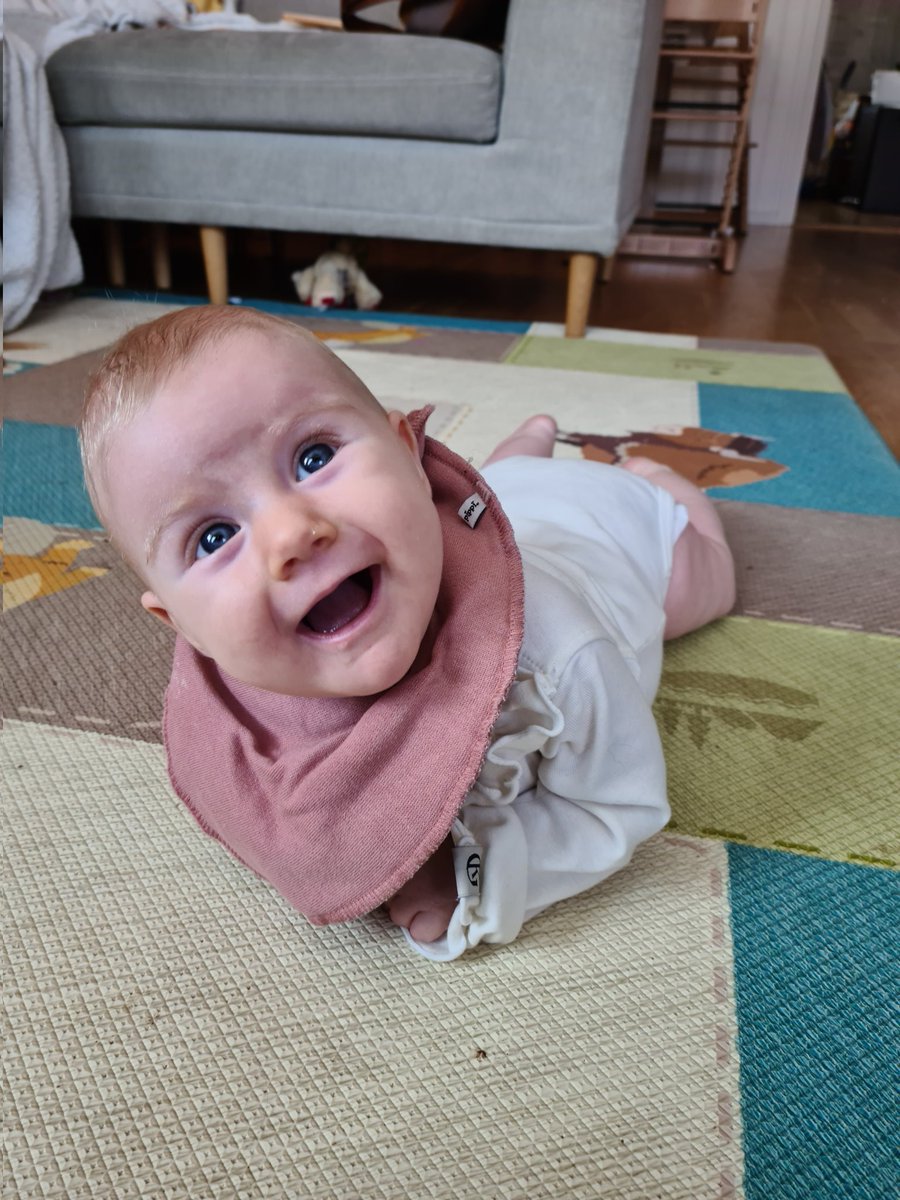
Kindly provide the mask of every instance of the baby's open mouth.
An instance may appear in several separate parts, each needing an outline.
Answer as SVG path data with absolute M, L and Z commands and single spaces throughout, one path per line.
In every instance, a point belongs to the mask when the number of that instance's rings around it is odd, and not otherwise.
M 343 580 L 334 590 L 315 604 L 300 622 L 300 628 L 321 635 L 333 634 L 352 622 L 366 609 L 372 597 L 374 582 L 372 568 L 367 568 Z

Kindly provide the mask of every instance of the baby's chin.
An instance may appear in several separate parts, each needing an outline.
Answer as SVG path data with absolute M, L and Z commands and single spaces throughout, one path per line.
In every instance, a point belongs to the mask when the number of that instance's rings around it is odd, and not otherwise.
M 257 689 L 275 694 L 308 699 L 361 699 L 374 696 L 389 690 L 426 665 L 428 658 L 423 658 L 421 647 L 401 655 L 394 654 L 386 661 L 368 664 L 363 668 L 329 672 L 314 680 L 302 679 L 298 675 L 238 670 L 231 671 L 224 667 L 225 673 L 238 682 Z

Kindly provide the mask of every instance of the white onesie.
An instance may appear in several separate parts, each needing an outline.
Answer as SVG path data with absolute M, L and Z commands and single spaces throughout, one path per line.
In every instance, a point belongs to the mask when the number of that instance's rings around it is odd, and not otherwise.
M 406 935 L 412 946 L 428 958 L 448 962 L 480 942 L 505 943 L 515 939 L 523 923 L 551 904 L 593 886 L 627 864 L 636 845 L 662 828 L 669 819 L 664 759 L 652 708 L 661 670 L 665 599 L 675 543 L 687 523 L 687 513 L 668 493 L 619 468 L 591 462 L 529 458 L 504 459 L 483 471 L 512 525 L 523 560 L 525 595 L 525 630 L 515 678 L 496 722 L 483 765 L 453 827 L 461 894 L 446 934 L 435 943 L 420 943 Z

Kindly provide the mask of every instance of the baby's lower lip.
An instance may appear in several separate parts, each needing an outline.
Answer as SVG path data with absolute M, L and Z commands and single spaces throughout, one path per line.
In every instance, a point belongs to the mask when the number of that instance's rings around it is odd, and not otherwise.
M 308 637 L 325 639 L 343 634 L 355 627 L 370 609 L 377 589 L 378 570 L 375 566 L 355 573 L 344 580 L 330 593 L 316 604 L 298 624 L 298 632 Z

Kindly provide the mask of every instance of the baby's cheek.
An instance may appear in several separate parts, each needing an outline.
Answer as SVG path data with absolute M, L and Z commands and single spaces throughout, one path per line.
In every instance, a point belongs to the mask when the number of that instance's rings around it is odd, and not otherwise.
M 194 606 L 193 628 L 202 652 L 218 661 L 246 654 L 258 641 L 260 632 L 259 621 L 255 619 L 250 608 L 238 593 L 226 591 L 223 595 L 205 597 Z

